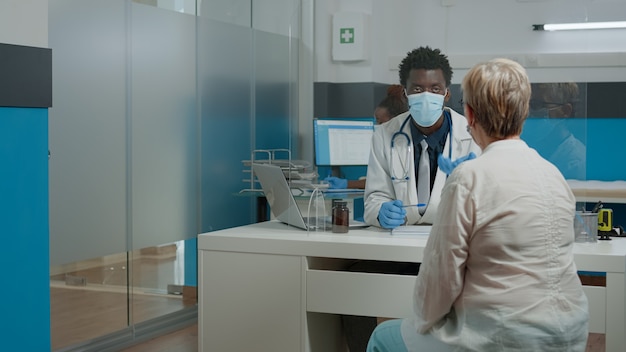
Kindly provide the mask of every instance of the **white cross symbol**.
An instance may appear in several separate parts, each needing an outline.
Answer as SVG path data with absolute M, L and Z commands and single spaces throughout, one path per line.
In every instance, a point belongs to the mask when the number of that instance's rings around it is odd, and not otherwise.
M 352 37 L 353 39 L 353 34 L 350 28 L 344 28 L 341 34 L 342 42 L 344 43 L 348 43 L 353 42 Z

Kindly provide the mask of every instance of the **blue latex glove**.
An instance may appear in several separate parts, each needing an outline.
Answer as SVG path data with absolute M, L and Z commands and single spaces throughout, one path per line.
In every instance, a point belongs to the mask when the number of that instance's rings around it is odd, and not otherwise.
M 447 175 L 451 174 L 455 167 L 463 162 L 468 160 L 475 159 L 476 155 L 472 152 L 467 155 L 459 158 L 454 161 L 447 157 L 443 156 L 441 153 L 438 158 L 438 167 Z
M 349 180 L 336 177 L 328 177 L 323 180 L 329 183 L 329 188 L 332 189 L 346 189 L 347 187 L 348 181 Z
M 405 221 L 406 211 L 403 207 L 403 204 L 401 200 L 396 200 L 383 203 L 379 211 L 378 220 L 382 228 L 392 229 L 399 226 L 404 224 Z

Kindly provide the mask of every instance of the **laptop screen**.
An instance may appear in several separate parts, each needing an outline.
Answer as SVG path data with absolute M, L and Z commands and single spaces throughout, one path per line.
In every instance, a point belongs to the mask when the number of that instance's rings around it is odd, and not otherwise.
M 255 175 L 259 181 L 262 189 L 272 212 L 277 219 L 287 224 L 301 228 L 306 229 L 306 225 L 289 187 L 282 170 L 279 166 L 268 164 L 261 164 L 253 163 L 252 168 Z

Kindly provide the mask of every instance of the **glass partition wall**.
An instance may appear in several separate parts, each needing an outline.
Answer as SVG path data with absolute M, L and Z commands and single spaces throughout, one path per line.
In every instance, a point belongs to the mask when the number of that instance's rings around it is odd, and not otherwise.
M 50 264 L 52 351 L 111 350 L 194 322 L 196 317 L 196 234 L 255 222 L 256 203 L 253 198 L 233 196 L 244 187 L 242 163 L 255 148 L 288 148 L 297 153 L 292 142 L 298 127 L 298 38 L 300 18 L 300 0 L 245 1 L 55 0 L 49 1 L 49 42 L 53 52 L 54 99 L 50 114 Z

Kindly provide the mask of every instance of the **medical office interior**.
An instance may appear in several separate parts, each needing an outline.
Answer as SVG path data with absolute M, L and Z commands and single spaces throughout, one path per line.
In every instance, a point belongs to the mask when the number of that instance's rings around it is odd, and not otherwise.
M 398 64 L 407 52 L 419 46 L 438 48 L 448 56 L 454 70 L 449 106 L 462 113 L 459 83 L 471 65 L 497 56 L 518 60 L 527 70 L 535 90 L 557 90 L 555 98 L 537 97 L 521 137 L 558 166 L 574 187 L 584 189 L 578 207 L 589 210 L 599 201 L 612 210 L 614 225 L 626 225 L 626 182 L 626 156 L 623 152 L 626 127 L 626 29 L 551 31 L 532 30 L 534 24 L 613 21 L 626 21 L 626 2 L 619 0 L 263 0 L 38 0 L 0 1 L 0 72 L 18 81 L 42 84 L 35 90 L 0 85 L 0 159 L 5 167 L 0 175 L 2 234 L 8 243 L 2 261 L 11 274 L 2 298 L 5 343 L 14 350 L 44 351 L 115 350 L 194 324 L 198 316 L 196 235 L 258 222 L 258 197 L 240 192 L 246 185 L 245 162 L 258 150 L 287 150 L 290 158 L 308 162 L 308 171 L 326 176 L 330 169 L 314 164 L 313 118 L 369 119 L 388 86 L 398 82 Z M 346 17 L 358 17 L 356 48 L 336 47 L 333 20 Z M 337 177 L 355 178 L 364 175 L 366 165 L 331 168 Z M 589 187 L 606 187 L 601 197 L 586 196 Z M 44 99 L 21 99 L 18 95 L 28 96 L 42 89 Z M 571 104 L 567 114 L 549 115 L 567 104 Z M 569 141 L 560 150 L 555 134 Z

